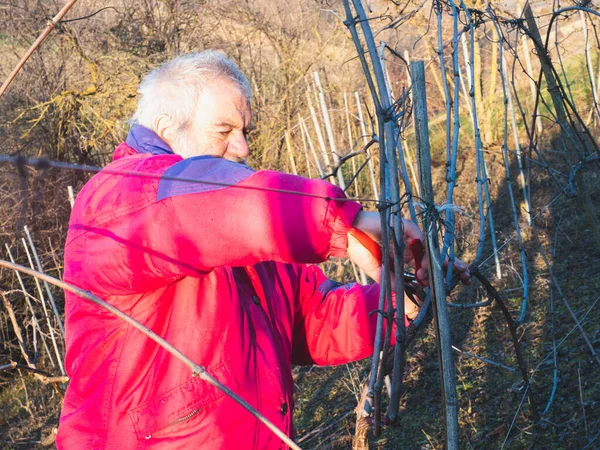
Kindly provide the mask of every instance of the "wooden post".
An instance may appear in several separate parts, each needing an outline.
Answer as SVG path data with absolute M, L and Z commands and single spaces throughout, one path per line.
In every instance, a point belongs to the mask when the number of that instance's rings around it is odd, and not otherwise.
M 446 448 L 450 450 L 458 450 L 458 403 L 456 387 L 456 380 L 452 355 L 449 320 L 446 302 L 446 293 L 435 220 L 431 220 L 427 210 L 423 216 L 423 228 L 426 233 L 426 251 L 428 259 L 430 288 L 432 295 L 440 361 L 443 401 L 445 411 L 446 427 Z M 415 137 L 421 196 L 426 205 L 435 206 L 431 175 L 431 166 L 426 97 L 425 72 L 423 61 L 415 61 L 410 64 L 413 89 Z

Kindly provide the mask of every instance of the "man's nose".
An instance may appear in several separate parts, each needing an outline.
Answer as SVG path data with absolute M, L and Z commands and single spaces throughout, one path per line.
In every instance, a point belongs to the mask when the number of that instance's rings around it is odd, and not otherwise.
M 228 146 L 227 151 L 228 156 L 241 160 L 247 158 L 249 154 L 249 148 L 248 143 L 246 137 L 243 133 L 240 133 L 233 137 Z

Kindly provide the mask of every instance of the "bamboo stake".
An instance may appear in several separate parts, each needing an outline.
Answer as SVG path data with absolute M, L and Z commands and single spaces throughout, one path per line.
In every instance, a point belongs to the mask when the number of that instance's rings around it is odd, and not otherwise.
M 349 147 L 352 149 L 354 148 L 354 143 L 352 131 L 347 93 L 345 91 L 343 94 L 345 110 L 347 126 Z M 358 273 L 359 277 L 356 277 L 358 282 L 359 278 L 362 285 L 367 285 L 368 283 L 367 276 L 361 268 L 358 268 Z M 359 197 L 360 195 L 358 179 L 354 183 L 354 189 L 356 197 Z M 356 173 L 356 169 L 355 160 L 357 158 L 352 158 L 352 163 L 353 173 Z M 356 276 L 357 270 L 353 261 L 352 266 Z
M 67 188 L 69 201 L 71 208 L 72 209 L 74 205 L 75 197 L 74 193 L 73 188 L 70 184 Z
M 308 177 L 312 179 L 312 173 L 310 159 L 308 152 L 307 142 L 306 137 L 303 130 L 300 123 L 299 123 L 300 127 L 300 133 L 303 145 L 303 152 L 304 152 L 307 169 Z M 299 114 L 299 119 L 301 119 L 300 115 Z
M 365 147 L 369 141 L 369 137 L 367 133 L 363 115 L 361 103 L 359 95 L 357 91 L 355 91 L 355 98 L 361 131 Z M 372 184 L 373 194 L 376 200 L 379 200 L 379 196 L 377 184 L 375 176 L 373 160 L 370 149 L 367 149 L 368 164 L 371 181 Z
M 523 165 L 516 121 L 513 102 L 511 89 L 506 89 L 506 93 L 508 100 L 508 105 L 511 117 L 511 122 L 513 133 L 513 137 L 515 145 L 515 152 L 516 154 L 519 172 L 519 180 L 523 194 L 523 199 L 525 207 L 525 214 L 528 225 L 531 225 L 531 208 L 525 174 Z M 503 54 L 502 59 L 502 65 L 504 74 L 508 74 L 506 59 Z
M 327 169 L 330 173 L 332 169 L 331 162 L 328 155 L 324 139 L 318 119 L 317 115 L 312 103 L 308 90 L 306 94 L 310 113 L 313 123 L 323 158 Z M 336 185 L 335 179 L 331 177 L 331 182 Z
M 300 117 L 299 120 L 301 129 L 305 136 L 308 143 L 315 162 L 315 165 L 321 179 L 324 175 L 324 173 L 313 143 L 303 118 Z
M 65 333 L 64 328 L 55 300 L 48 283 L 44 283 L 45 289 L 48 295 L 49 301 L 57 321 L 63 340 Z M 35 246 L 28 228 L 28 226 L 23 226 L 36 263 L 39 271 L 43 273 L 43 269 Z
M 331 152 L 334 163 L 336 167 L 339 167 L 337 174 L 339 185 L 345 191 L 346 185 L 343 173 L 342 168 L 339 166 L 340 160 L 335 142 L 330 116 L 323 89 L 318 72 L 316 70 L 313 74 L 319 100 L 320 107 Z
M 25 54 L 0 88 L 0 97 L 2 96 L 10 84 L 27 61 L 34 52 L 41 44 L 55 27 L 77 1 L 78 0 L 70 0 L 56 15 L 55 17 L 48 21 L 47 26 Z
M 465 102 L 472 122 L 473 122 L 473 113 L 472 108 L 470 102 L 470 97 L 467 91 L 466 86 L 462 72 L 459 64 L 458 73 L 461 87 Z M 466 50 L 466 44 L 464 40 L 464 33 L 461 36 L 461 42 L 463 45 L 463 49 L 465 66 L 465 70 L 470 81 L 470 73 L 468 69 L 468 53 Z
M 53 368 L 56 367 L 52 355 L 48 346 L 44 335 L 40 327 L 40 325 L 30 300 L 30 295 L 27 291 L 19 271 L 15 271 L 18 281 L 24 294 L 25 300 L 30 310 L 32 315 L 32 319 L 34 330 L 34 351 L 37 352 L 36 334 L 35 330 L 39 331 L 40 337 L 44 346 L 46 350 L 47 355 Z M 7 251 L 10 261 L 15 265 L 15 261 L 9 246 L 5 242 L 5 247 Z
M 562 39 L 559 39 L 559 21 L 557 20 L 554 27 L 554 47 L 559 64 L 561 69 L 562 75 L 565 80 L 565 83 L 570 97 L 572 102 L 574 103 L 574 99 L 571 88 L 565 68 L 563 62 L 561 53 L 562 51 Z M 560 8 L 560 0 L 557 0 L 557 8 Z M 593 107 L 591 111 L 593 114 Z
M 600 63 L 598 66 L 598 72 L 596 82 L 596 98 L 599 98 L 600 96 Z M 590 111 L 590 115 L 593 114 L 594 108 L 591 108 Z M 588 116 L 588 120 L 587 122 L 589 123 L 590 118 Z
M 298 175 L 297 169 L 296 166 L 293 155 L 293 152 L 291 144 L 291 140 L 290 136 L 289 131 L 285 131 L 284 138 L 288 154 L 289 155 L 290 165 L 291 170 L 294 175 Z
M 428 257 L 429 269 L 430 289 L 434 298 L 434 313 L 438 336 L 441 374 L 443 390 L 442 391 L 445 408 L 446 428 L 446 447 L 450 450 L 459 450 L 458 403 L 450 334 L 450 329 L 446 301 L 446 295 L 442 270 L 441 257 L 438 244 L 436 224 L 426 211 L 423 217 L 423 223 L 426 234 L 426 252 Z M 428 131 L 427 102 L 426 95 L 425 72 L 423 61 L 416 61 L 411 63 L 411 74 L 413 85 L 415 135 L 422 199 L 428 207 L 434 207 L 435 203 L 431 177 L 431 164 Z
M 521 36 L 521 42 L 526 64 L 526 74 L 529 81 L 530 91 L 531 89 L 532 102 L 535 106 L 536 103 L 537 91 L 536 83 L 533 77 L 534 72 L 533 70 L 528 41 L 526 36 Z M 540 115 L 536 115 L 535 120 L 536 128 L 539 135 L 543 132 L 543 127 Z M 536 114 L 535 110 L 532 114 Z
M 50 283 L 66 291 L 73 293 L 82 298 L 88 300 L 109 312 L 130 325 L 158 344 L 176 358 L 183 362 L 192 372 L 194 376 L 198 377 L 224 393 L 235 401 L 266 426 L 287 445 L 294 450 L 301 450 L 299 446 L 289 437 L 275 426 L 275 425 L 243 399 L 212 376 L 206 370 L 203 366 L 198 365 L 161 337 L 145 326 L 132 318 L 119 309 L 110 304 L 89 292 L 64 282 L 40 272 L 0 259 L 0 266 L 19 271 L 48 283 Z
M 404 285 L 403 270 L 394 270 L 394 281 L 397 300 L 395 310 L 390 300 L 388 308 L 388 314 L 396 317 L 396 338 L 391 381 L 389 375 L 385 375 L 384 382 L 390 398 L 387 416 L 393 422 L 398 418 L 400 397 L 402 392 L 402 384 L 405 361 L 406 339 L 406 331 L 403 323 L 399 324 L 398 317 L 404 322 Z M 400 200 L 399 185 L 399 172 L 410 200 L 409 205 L 412 220 L 416 220 L 416 214 L 412 197 L 411 185 L 408 178 L 398 126 L 395 121 L 387 120 L 384 114 L 380 121 L 384 122 L 386 135 L 385 146 L 388 171 L 389 197 L 394 204 Z M 377 79 L 380 98 L 387 95 L 387 99 L 381 101 L 382 108 L 388 108 L 392 111 L 393 98 L 384 56 L 385 42 L 382 42 L 379 57 L 379 65 L 373 64 L 373 69 L 376 75 L 381 74 Z M 394 229 L 394 267 L 404 267 L 404 246 L 402 234 L 397 232 L 397 227 L 402 231 L 401 208 L 398 204 L 391 210 Z M 397 158 L 400 162 L 400 172 L 399 170 Z M 388 289 L 391 293 L 391 284 Z
M 592 94 L 593 105 L 586 121 L 586 124 L 590 125 L 589 124 L 591 120 L 593 111 L 596 111 L 597 115 L 600 116 L 600 111 L 598 103 L 598 94 L 596 86 L 595 76 L 594 71 L 590 49 L 589 36 L 587 25 L 584 12 L 580 10 L 579 13 L 583 31 L 584 36 L 585 46 L 586 65 L 588 73 L 588 77 L 590 82 Z
M 58 364 L 62 375 L 66 375 L 62 362 L 62 356 L 59 350 L 54 331 L 54 328 L 51 323 L 50 319 L 50 315 L 48 311 L 42 289 L 38 278 L 35 278 L 35 282 L 36 286 L 42 305 L 47 324 L 49 330 L 50 336 L 57 359 Z M 27 258 L 32 271 L 34 270 L 34 266 L 29 249 L 26 242 L 24 238 L 22 238 L 22 243 L 24 248 L 26 252 Z
M 347 128 L 349 149 L 352 150 L 354 149 L 354 141 L 353 137 L 352 130 L 350 115 L 348 102 L 347 93 L 343 91 L 344 104 Z M 358 197 L 360 196 L 359 191 L 359 184 L 357 179 L 354 183 L 354 188 L 355 196 Z M 356 168 L 355 159 L 357 158 L 352 158 L 352 167 L 353 173 L 356 173 Z
M 379 298 L 373 355 L 371 363 L 371 372 L 369 378 L 367 400 L 364 406 L 364 410 L 374 417 L 374 435 L 379 436 L 381 432 L 381 419 L 380 415 L 381 405 L 381 392 L 383 379 L 380 375 L 380 368 L 382 349 L 389 345 L 389 341 L 385 342 L 383 330 L 383 312 L 387 311 L 386 306 L 389 278 L 389 272 L 384 266 Z M 381 112 L 381 102 L 377 94 L 374 82 L 368 62 L 357 31 L 357 20 L 352 12 L 350 5 L 350 0 L 344 0 L 344 7 L 346 14 L 345 24 L 348 28 L 353 39 L 377 114 Z M 380 191 L 381 197 L 387 200 L 385 169 L 386 160 L 384 147 L 385 135 L 382 122 L 378 121 L 378 138 L 380 162 L 379 169 Z M 389 261 L 389 236 L 388 232 L 389 216 L 389 210 L 385 208 L 380 210 L 382 242 L 384 243 L 382 261 Z M 375 46 L 372 34 L 368 38 L 365 33 L 366 28 L 370 30 L 360 0 L 352 0 L 359 21 L 362 17 L 366 21 L 361 23 L 367 44 L 371 49 Z M 376 59 L 376 48 L 371 54 L 375 54 Z M 388 331 L 392 329 L 390 325 Z

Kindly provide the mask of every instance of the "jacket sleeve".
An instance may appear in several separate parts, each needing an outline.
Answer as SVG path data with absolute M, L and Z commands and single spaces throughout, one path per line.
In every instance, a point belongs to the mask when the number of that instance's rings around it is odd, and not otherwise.
M 302 266 L 299 278 L 299 293 L 297 297 L 292 340 L 292 364 L 335 365 L 363 359 L 373 354 L 377 315 L 380 289 L 378 284 L 364 286 L 355 283 L 342 285 L 327 279 L 321 270 L 315 266 Z
M 347 247 L 347 232 L 361 206 L 355 202 L 347 201 L 343 191 L 330 183 L 271 171 L 260 171 L 234 186 L 212 192 L 177 196 L 164 200 L 164 207 L 169 219 L 168 236 L 163 240 L 165 252 L 191 264 L 202 270 L 208 270 L 220 266 L 245 266 L 268 260 L 289 263 L 314 263 L 323 261 L 332 256 L 345 256 Z
M 360 208 L 360 204 L 347 200 L 341 189 L 329 183 L 271 171 L 258 171 L 229 187 L 208 188 L 189 190 L 190 183 L 170 187 L 173 195 L 161 195 L 160 186 L 139 178 L 124 179 L 127 185 L 115 184 L 105 188 L 102 183 L 113 182 L 114 178 L 103 178 L 90 188 L 108 191 L 99 201 L 92 195 L 75 206 L 89 211 L 73 214 L 66 250 L 70 259 L 78 262 L 72 270 L 85 280 L 86 288 L 115 294 L 147 291 L 166 285 L 183 276 L 199 276 L 221 266 L 245 266 L 268 260 L 289 263 L 314 263 L 323 261 L 332 256 L 344 256 L 347 248 L 347 232 Z M 79 244 L 71 245 L 71 239 L 79 239 Z

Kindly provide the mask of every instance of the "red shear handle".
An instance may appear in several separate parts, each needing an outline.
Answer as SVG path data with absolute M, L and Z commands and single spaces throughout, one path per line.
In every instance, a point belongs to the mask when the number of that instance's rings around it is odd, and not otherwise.
M 380 265 L 382 262 L 382 252 L 380 246 L 366 234 L 360 230 L 354 227 L 349 230 L 349 234 L 359 241 L 373 256 L 378 262 Z M 418 239 L 413 239 L 408 246 L 414 259 L 415 267 L 415 274 L 421 267 L 421 262 L 424 256 L 424 249 L 422 241 Z
M 425 255 L 423 244 L 421 240 L 414 238 L 409 244 L 409 248 L 412 254 L 414 260 L 415 268 L 415 274 L 421 267 L 421 262 Z
M 354 227 L 349 229 L 349 234 L 359 241 L 372 255 L 377 261 L 381 266 L 382 262 L 382 252 L 380 246 L 372 239 L 366 234 L 360 230 Z

